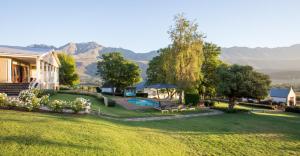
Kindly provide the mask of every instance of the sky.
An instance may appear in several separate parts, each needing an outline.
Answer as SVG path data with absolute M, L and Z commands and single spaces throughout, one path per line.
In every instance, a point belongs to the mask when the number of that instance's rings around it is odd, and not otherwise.
M 199 25 L 199 30 L 206 36 L 205 41 L 215 43 L 222 47 L 242 46 L 253 47 L 275 47 L 288 46 L 300 43 L 300 0 L 28 0 L 24 1 L 16 0 L 0 0 L 0 45 L 10 45 L 25 46 L 33 44 L 44 44 L 53 45 L 58 47 L 70 42 L 85 42 L 94 41 L 104 46 L 116 47 L 120 47 L 132 50 L 136 52 L 146 52 L 158 49 L 166 46 L 171 43 L 167 32 L 172 24 L 175 15 L 179 13 L 184 13 L 187 18 L 191 20 L 195 20 Z

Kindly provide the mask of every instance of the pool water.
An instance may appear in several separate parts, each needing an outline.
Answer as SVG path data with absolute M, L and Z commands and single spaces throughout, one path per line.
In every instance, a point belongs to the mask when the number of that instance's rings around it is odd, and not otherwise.
M 128 103 L 129 103 L 140 106 L 156 107 L 159 107 L 159 103 L 158 102 L 146 99 L 130 98 L 132 99 L 128 99 Z

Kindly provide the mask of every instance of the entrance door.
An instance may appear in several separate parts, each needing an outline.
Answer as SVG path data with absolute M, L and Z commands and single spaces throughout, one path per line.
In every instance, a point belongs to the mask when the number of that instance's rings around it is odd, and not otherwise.
M 290 107 L 291 105 L 294 106 L 295 104 L 294 97 L 290 97 L 289 102 Z
M 23 83 L 28 82 L 28 78 L 27 67 L 23 67 L 19 65 L 12 64 L 12 82 L 15 83 Z

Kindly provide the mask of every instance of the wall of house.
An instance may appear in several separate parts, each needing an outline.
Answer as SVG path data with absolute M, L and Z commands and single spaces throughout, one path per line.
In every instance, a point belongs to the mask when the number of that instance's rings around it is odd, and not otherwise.
M 292 88 L 290 91 L 287 100 L 288 98 L 287 103 L 287 105 L 290 106 L 294 106 L 296 103 L 296 95 L 294 91 L 293 90 Z M 292 102 L 290 101 L 292 98 Z
M 113 93 L 113 92 L 112 88 L 101 88 L 102 92 L 105 93 Z M 115 87 L 114 90 L 116 89 Z
M 271 97 L 272 101 L 275 102 L 279 102 L 286 103 L 286 98 L 275 97 Z
M 11 75 L 11 59 L 7 58 L 0 58 L 0 83 L 6 83 L 10 81 L 11 81 L 10 79 L 9 72 Z

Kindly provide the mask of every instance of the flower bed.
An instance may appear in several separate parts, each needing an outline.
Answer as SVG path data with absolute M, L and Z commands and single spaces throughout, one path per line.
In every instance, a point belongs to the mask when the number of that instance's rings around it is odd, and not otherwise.
M 89 113 L 91 108 L 91 104 L 87 99 L 81 98 L 77 98 L 73 101 L 66 101 L 58 100 L 50 101 L 49 99 L 49 95 L 44 95 L 42 91 L 37 89 L 33 89 L 31 90 L 27 90 L 21 91 L 18 97 L 16 98 L 11 98 L 7 97 L 7 95 L 3 93 L 0 93 L 0 108 L 9 109 L 13 109 L 31 111 L 44 111 L 61 112 L 84 113 Z

